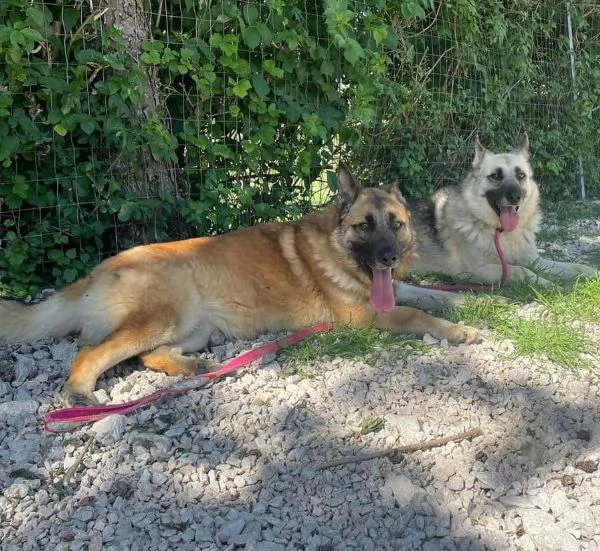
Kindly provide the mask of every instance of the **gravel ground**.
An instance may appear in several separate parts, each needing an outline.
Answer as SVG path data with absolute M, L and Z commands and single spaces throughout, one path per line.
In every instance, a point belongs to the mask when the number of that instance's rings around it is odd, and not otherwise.
M 264 551 L 303 549 L 319 551 L 437 549 L 483 550 L 600 550 L 600 378 L 594 373 L 573 374 L 544 360 L 514 357 L 511 343 L 484 331 L 480 344 L 470 346 L 433 343 L 428 352 L 413 352 L 402 358 L 385 353 L 371 363 L 334 359 L 306 366 L 307 376 L 288 375 L 275 356 L 203 389 L 141 409 L 127 417 L 115 416 L 60 436 L 43 432 L 43 416 L 59 405 L 56 398 L 78 345 L 75 339 L 0 346 L 0 543 L 1 550 L 153 550 L 242 549 Z M 127 401 L 174 380 L 130 366 L 118 367 L 100 380 L 97 395 L 101 401 Z M 437 448 L 322 469 L 322 462 L 450 435 L 478 426 L 483 435 Z M 574 260 L 600 245 L 598 220 L 577 226 L 578 238 L 568 242 L 562 253 Z M 215 343 L 209 355 L 223 360 L 253 346 L 253 342 Z M 383 420 L 372 433 L 361 430 L 372 419 Z M 89 443 L 81 463 L 64 478 Z M 599 342 L 600 328 L 589 328 Z

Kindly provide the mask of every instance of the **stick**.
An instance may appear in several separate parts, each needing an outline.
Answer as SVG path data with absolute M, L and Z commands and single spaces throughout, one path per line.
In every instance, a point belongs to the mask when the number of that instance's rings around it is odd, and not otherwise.
M 88 441 L 85 445 L 82 451 L 73 464 L 69 468 L 64 475 L 62 483 L 64 487 L 68 486 L 70 480 L 82 462 L 86 454 L 95 440 L 97 435 L 94 434 Z
M 402 454 L 415 451 L 422 451 L 442 446 L 448 443 L 472 438 L 482 435 L 481 428 L 474 428 L 467 431 L 453 435 L 431 440 L 416 444 L 412 444 L 390 449 L 349 457 L 341 458 L 323 463 L 317 466 L 317 470 L 322 470 L 347 464 L 363 462 L 368 460 Z

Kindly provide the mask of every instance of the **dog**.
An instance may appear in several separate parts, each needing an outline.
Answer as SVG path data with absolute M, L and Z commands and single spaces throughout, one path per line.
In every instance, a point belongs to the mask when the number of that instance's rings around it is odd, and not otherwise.
M 415 257 L 410 270 L 412 274 L 437 273 L 471 282 L 496 286 L 501 279 L 502 267 L 494 243 L 495 231 L 501 231 L 500 244 L 508 265 L 506 282 L 530 281 L 545 286 L 552 282 L 534 272 L 531 268 L 567 284 L 581 276 L 593 276 L 598 273 L 596 269 L 580 264 L 554 261 L 541 258 L 536 247 L 536 237 L 541 221 L 539 189 L 535 181 L 530 163 L 529 139 L 525 133 L 521 146 L 508 153 L 495 154 L 485 148 L 477 137 L 475 141 L 475 154 L 471 168 L 460 185 L 441 188 L 426 199 L 409 202 L 417 240 Z M 426 289 L 400 282 L 395 286 L 399 303 L 418 305 L 426 309 L 436 309 L 463 300 L 455 293 Z
M 59 337 L 78 331 L 84 345 L 73 362 L 62 395 L 66 405 L 83 405 L 96 403 L 93 393 L 100 375 L 122 361 L 138 355 L 145 367 L 172 375 L 190 375 L 207 368 L 206 361 L 184 355 L 205 348 L 215 329 L 232 338 L 251 338 L 263 332 L 300 329 L 322 322 L 363 326 L 370 324 L 390 332 L 422 335 L 426 333 L 453 343 L 474 343 L 478 338 L 478 330 L 437 318 L 413 308 L 395 306 L 393 278 L 401 278 L 409 266 L 415 242 L 408 208 L 396 185 L 362 188 L 343 163 L 338 169 L 338 200 L 325 208 L 308 215 L 295 222 L 263 224 L 213 237 L 205 237 L 134 247 L 102 262 L 89 275 L 35 306 L 7 300 L 0 301 L 0 339 L 11 341 L 32 341 L 44 337 Z

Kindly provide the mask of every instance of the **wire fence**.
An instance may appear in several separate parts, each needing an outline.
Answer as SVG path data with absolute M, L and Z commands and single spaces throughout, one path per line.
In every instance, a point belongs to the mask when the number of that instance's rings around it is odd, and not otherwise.
M 524 131 L 530 135 L 533 165 L 546 201 L 600 196 L 600 5 L 586 0 L 575 3 L 557 0 L 480 1 L 392 0 L 373 2 L 345 0 L 302 0 L 230 1 L 152 0 L 143 6 L 132 0 L 91 0 L 84 2 L 13 0 L 0 6 L 0 130 L 0 279 L 32 288 L 49 279 L 61 284 L 75 280 L 103 257 L 136 243 L 216 233 L 266 220 L 294 218 L 331 199 L 337 162 L 344 159 L 365 182 L 380 182 L 396 176 L 406 194 L 423 196 L 439 186 L 460 181 L 472 157 L 476 133 L 490 150 L 502 151 L 519 145 Z

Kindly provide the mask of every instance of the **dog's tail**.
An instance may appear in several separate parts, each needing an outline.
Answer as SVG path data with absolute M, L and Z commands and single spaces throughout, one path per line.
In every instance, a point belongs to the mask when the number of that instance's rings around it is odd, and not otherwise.
M 16 301 L 0 300 L 0 341 L 17 342 L 31 342 L 46 337 L 62 337 L 72 332 L 81 330 L 82 325 L 81 314 L 81 300 L 89 286 L 89 277 L 77 282 L 56 294 L 39 303 L 28 305 Z

